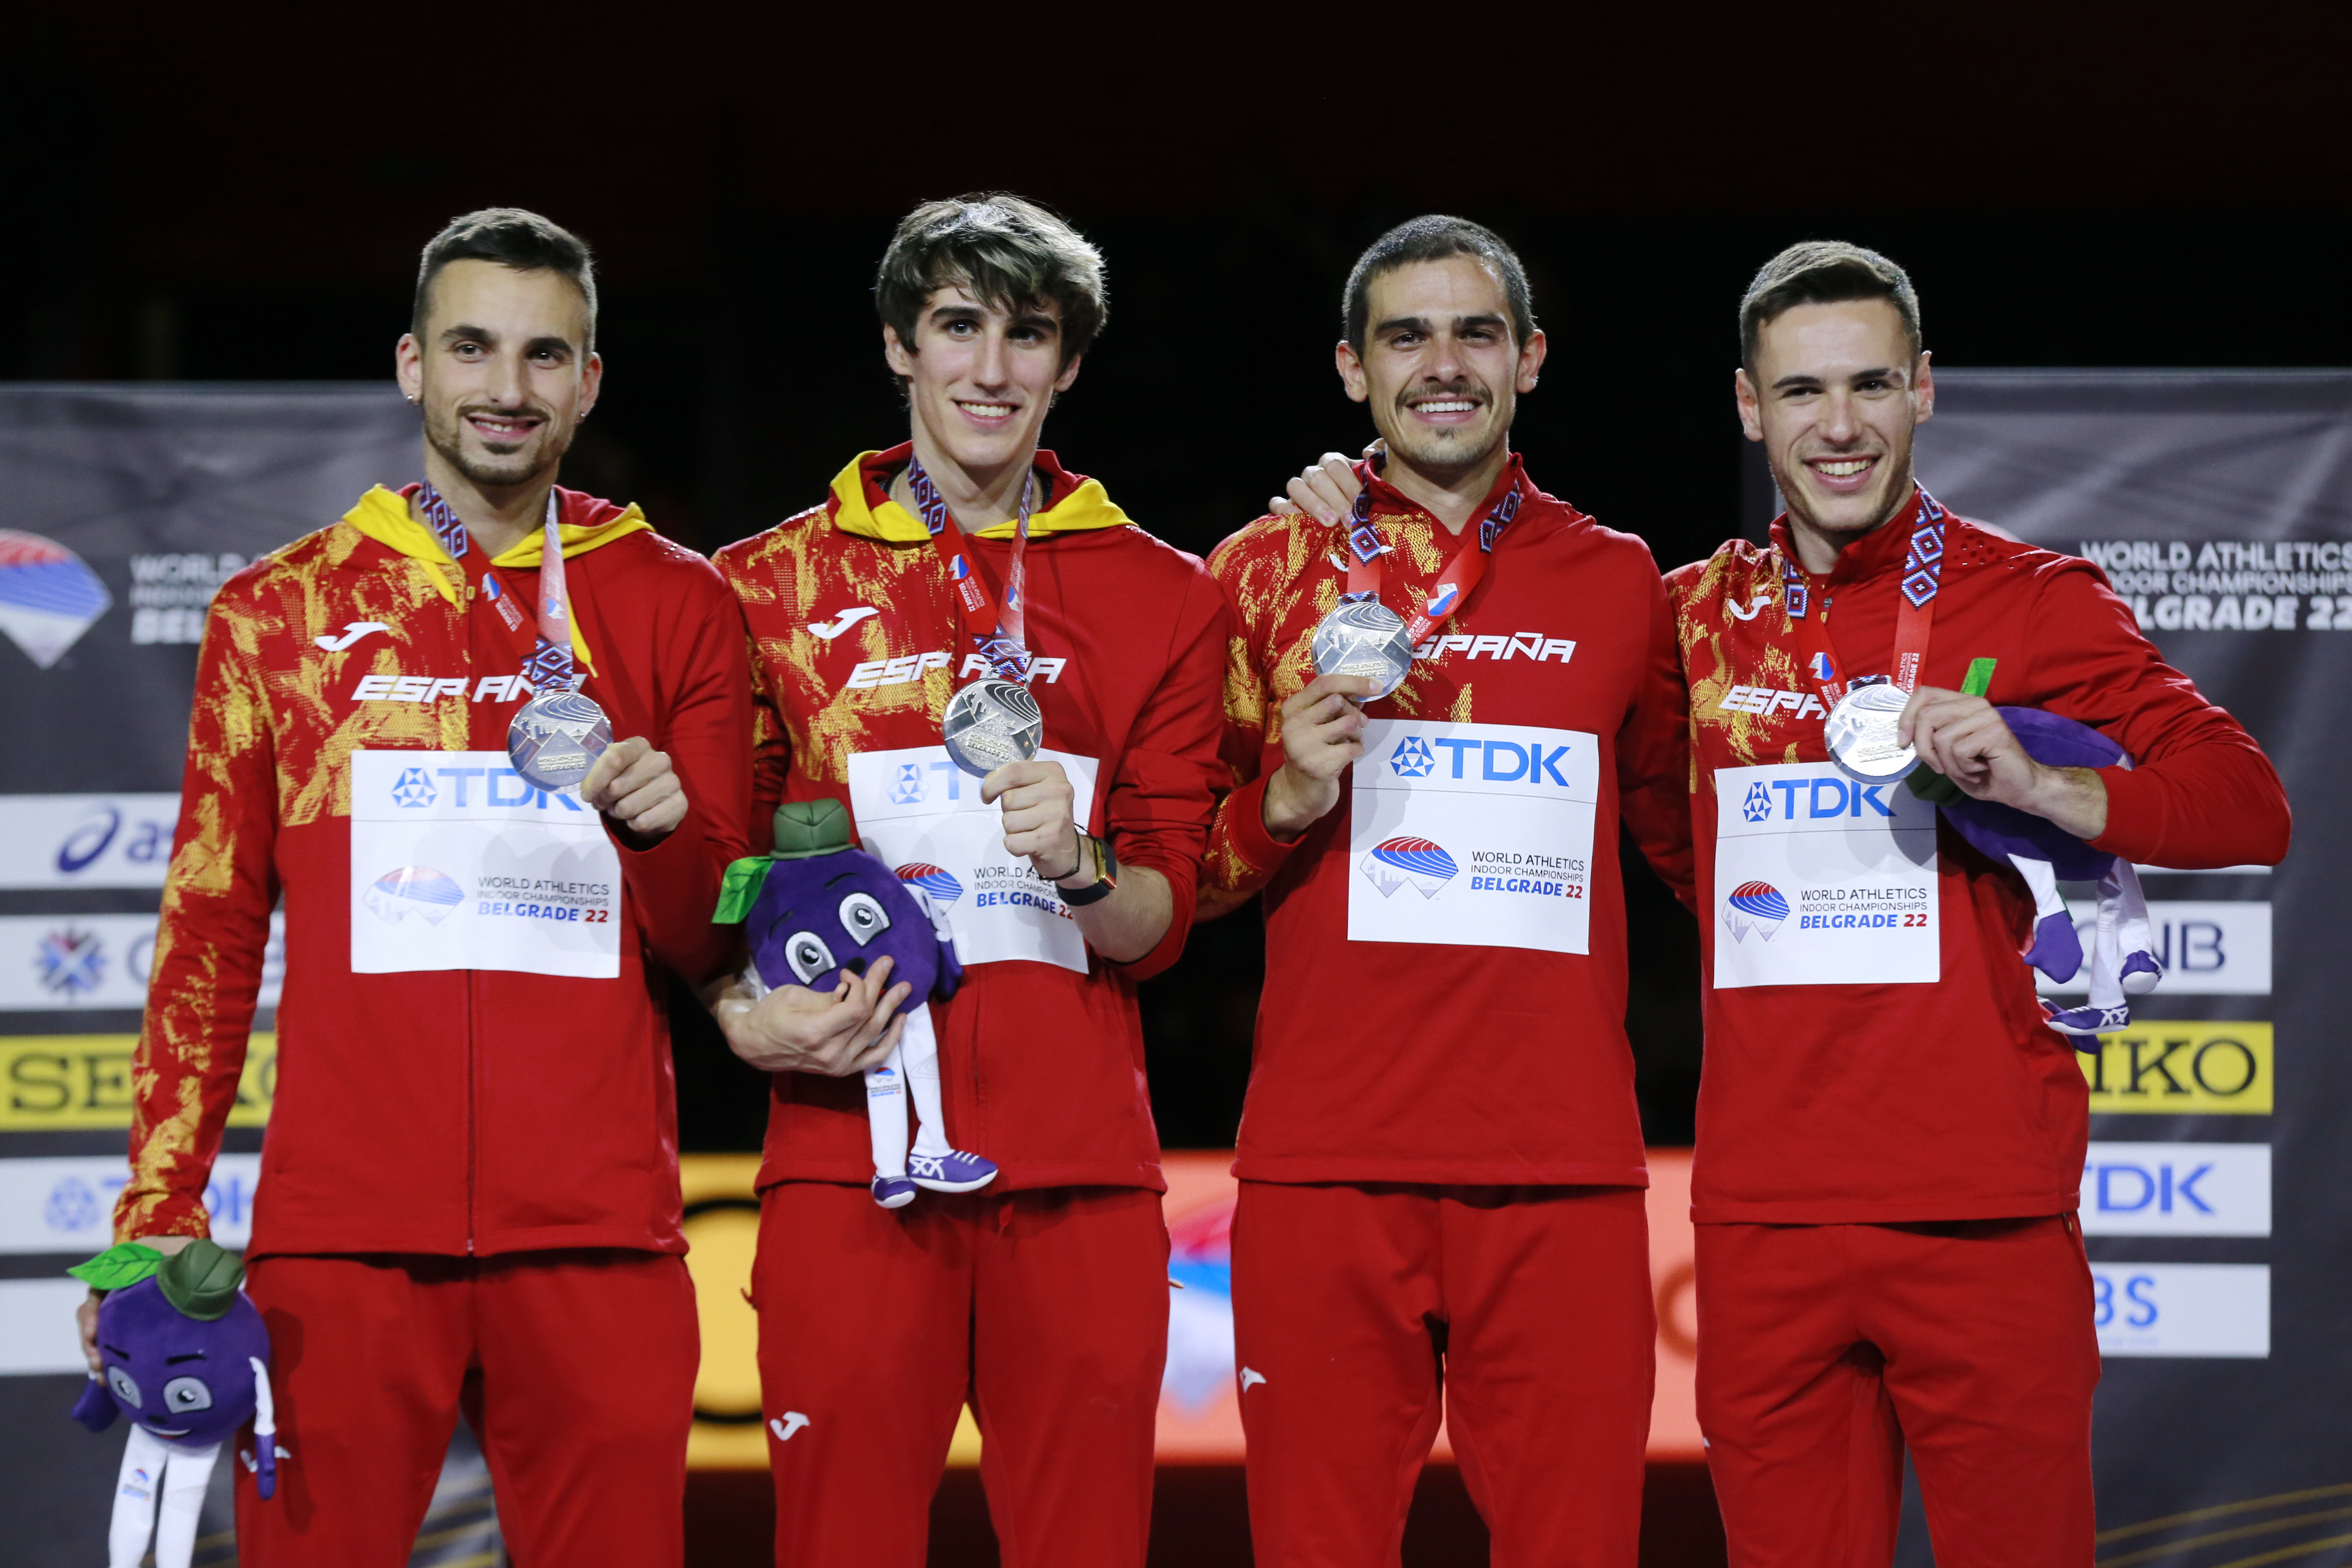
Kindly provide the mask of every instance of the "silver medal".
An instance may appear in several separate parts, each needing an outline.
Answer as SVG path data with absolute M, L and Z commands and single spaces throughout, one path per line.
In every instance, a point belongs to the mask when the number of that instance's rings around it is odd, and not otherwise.
M 611 745 L 614 738 L 606 715 L 596 702 L 575 690 L 553 690 L 537 694 L 513 716 L 508 738 L 508 752 L 518 773 L 538 789 L 558 791 L 574 788 L 586 777 L 597 758 Z
M 1376 689 L 1365 701 L 1387 697 L 1400 688 L 1409 673 L 1414 655 L 1404 620 L 1376 600 L 1366 598 L 1342 601 L 1318 624 L 1311 639 L 1312 658 L 1318 673 L 1366 677 L 1376 682 Z
M 1006 763 L 1033 760 L 1042 744 L 1043 717 L 1034 696 L 1022 684 L 989 676 L 959 689 L 948 701 L 942 722 L 942 741 L 952 760 L 965 773 L 982 778 Z
M 1853 689 L 1840 700 L 1825 721 L 1824 742 L 1838 767 L 1851 777 L 1869 784 L 1888 783 L 1904 778 L 1918 765 L 1915 747 L 1898 742 L 1899 717 L 1907 704 L 1910 694 L 1892 684 L 1876 683 Z

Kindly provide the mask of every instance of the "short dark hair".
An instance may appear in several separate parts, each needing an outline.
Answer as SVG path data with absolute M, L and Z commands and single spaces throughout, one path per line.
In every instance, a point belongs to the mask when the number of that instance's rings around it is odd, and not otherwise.
M 1791 245 L 1765 264 L 1749 283 L 1740 307 L 1740 364 L 1753 374 L 1761 329 L 1793 306 L 1884 299 L 1894 305 L 1901 320 L 1914 363 L 1923 349 L 1918 300 L 1906 270 L 1884 255 L 1843 241 L 1815 240 Z
M 1061 308 L 1061 363 L 1065 367 L 1091 346 L 1107 321 L 1108 306 L 1101 255 L 1062 217 L 1038 204 L 1009 192 L 985 192 L 923 203 L 901 221 L 881 261 L 874 287 L 877 313 L 909 352 L 914 352 L 917 324 L 930 296 L 942 287 L 961 287 L 982 302 L 1003 310 L 1053 301 Z
M 1409 265 L 1467 255 L 1494 266 L 1505 289 L 1516 343 L 1524 347 L 1536 331 L 1530 292 L 1522 265 L 1513 249 L 1490 229 L 1467 220 L 1443 215 L 1425 215 L 1398 226 L 1378 238 L 1358 259 L 1348 279 L 1343 300 L 1345 341 L 1361 355 L 1369 324 L 1369 285 L 1377 277 Z
M 519 271 L 551 270 L 569 279 L 582 291 L 587 309 L 587 349 L 593 349 L 598 302 L 592 251 L 579 237 L 538 214 L 511 206 L 482 209 L 454 218 L 424 249 L 412 310 L 412 331 L 421 333 L 425 327 L 430 287 L 439 271 L 455 260 L 476 259 L 494 262 Z

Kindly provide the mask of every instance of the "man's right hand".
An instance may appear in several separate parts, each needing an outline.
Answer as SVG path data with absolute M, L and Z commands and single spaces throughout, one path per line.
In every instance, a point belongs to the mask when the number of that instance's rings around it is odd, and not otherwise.
M 89 1372 L 94 1375 L 101 1375 L 104 1370 L 96 1342 L 99 1311 L 102 1295 L 93 1289 L 75 1310 L 82 1347 Z M 150 1236 L 134 1238 L 136 1244 L 147 1247 L 168 1258 L 184 1247 L 194 1238 L 184 1236 Z
M 1361 755 L 1365 719 L 1360 704 L 1377 690 L 1377 683 L 1368 676 L 1320 675 L 1285 702 L 1281 710 L 1281 734 L 1286 760 L 1266 784 L 1261 817 L 1268 833 L 1281 842 L 1294 841 L 1338 804 L 1339 775 Z
M 1354 460 L 1330 451 L 1287 483 L 1285 496 L 1271 499 L 1268 510 L 1280 516 L 1304 512 L 1328 525 L 1335 525 L 1351 515 L 1355 501 L 1363 488 L 1352 467 Z M 1377 440 L 1364 448 L 1363 459 L 1370 459 L 1384 449 Z
M 761 1071 L 800 1071 L 836 1077 L 852 1076 L 882 1063 L 898 1043 L 904 1023 L 898 1012 L 911 992 L 908 984 L 889 984 L 893 960 L 885 955 L 863 976 L 845 975 L 830 994 L 795 986 L 780 987 L 755 1000 L 743 988 L 730 989 L 714 1002 L 712 1011 L 735 1054 Z

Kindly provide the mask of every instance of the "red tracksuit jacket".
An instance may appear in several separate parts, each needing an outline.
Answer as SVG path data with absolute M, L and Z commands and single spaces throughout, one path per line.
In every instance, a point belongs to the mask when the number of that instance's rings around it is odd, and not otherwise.
M 2031 973 L 2019 956 L 2030 942 L 2034 902 L 2013 868 L 1994 866 L 1937 817 L 1939 984 L 1714 986 L 1715 948 L 1727 938 L 1724 896 L 1716 885 L 1717 769 L 1827 761 L 1820 703 L 1759 701 L 1756 692 L 1813 693 L 1782 599 L 1782 560 L 1790 548 L 1784 519 L 1765 550 L 1738 541 L 1668 575 L 1689 687 L 1706 1033 L 1693 1185 L 1695 1220 L 1785 1223 L 1928 1221 L 2054 1215 L 2074 1209 L 2087 1139 L 2087 1085 L 2067 1038 L 2044 1026 Z M 2276 774 L 2251 736 L 2161 658 L 2094 564 L 2009 540 L 1952 517 L 1921 684 L 1958 690 L 1973 658 L 1995 658 L 1991 702 L 2044 709 L 2096 728 L 2121 744 L 2139 765 L 2105 771 L 2109 825 L 2095 847 L 2137 861 L 2189 868 L 2278 861 L 2286 850 L 2290 813 Z M 1807 578 L 1812 605 L 1832 604 L 1829 629 L 1843 675 L 1884 673 L 1891 660 L 1903 565 L 1917 513 L 1912 510 L 1846 547 L 1831 574 Z
M 250 1252 L 480 1254 L 590 1246 L 682 1252 L 672 1068 L 656 958 L 694 978 L 725 960 L 724 935 L 709 925 L 721 868 L 739 848 L 749 791 L 749 710 L 739 615 L 709 562 L 654 534 L 634 509 L 558 489 L 576 638 L 592 669 L 584 684 L 620 737 L 644 735 L 670 754 L 692 806 L 679 828 L 643 853 L 622 848 L 620 975 L 592 980 L 488 969 L 353 973 L 351 753 L 355 750 L 500 751 L 523 692 L 503 683 L 520 668 L 514 646 L 486 607 L 467 615 L 466 580 L 399 494 L 376 489 L 339 522 L 254 563 L 215 598 L 199 660 L 183 799 L 136 1066 L 131 1179 L 116 1211 L 117 1236 L 204 1233 L 203 1191 L 239 1079 L 272 906 L 284 896 L 287 947 L 274 1096 Z M 540 533 L 492 563 L 523 604 L 536 603 Z
M 1620 813 L 1647 856 L 1687 902 L 1690 882 L 1684 708 L 1670 614 L 1655 563 L 1640 539 L 1609 530 L 1532 486 L 1514 457 L 1479 515 L 1517 484 L 1524 504 L 1497 541 L 1485 579 L 1434 628 L 1402 689 L 1366 708 L 1368 717 L 1572 731 L 1598 737 L 1598 805 L 1588 874 L 1589 952 L 1349 939 L 1350 897 L 1365 898 L 1363 858 L 1350 848 L 1351 778 L 1343 778 L 1339 804 L 1291 846 L 1272 839 L 1261 818 L 1265 780 L 1282 765 L 1279 707 L 1312 679 L 1311 633 L 1345 587 L 1345 530 L 1299 516 L 1261 518 L 1217 548 L 1210 567 L 1235 604 L 1236 629 L 1227 679 L 1227 759 L 1235 786 L 1218 810 L 1204 869 L 1203 902 L 1225 908 L 1265 888 L 1267 973 L 1234 1173 L 1245 1179 L 1295 1182 L 1647 1184 L 1632 1058 L 1624 1031 L 1626 931 L 1618 860 Z M 1371 520 L 1390 547 L 1382 598 L 1402 616 L 1420 609 L 1460 538 L 1384 482 L 1371 479 Z M 1483 898 L 1540 903 L 1540 895 L 1488 892 L 1467 863 L 1438 893 L 1455 909 Z
M 1039 451 L 1035 465 L 1050 484 L 1031 521 L 1026 631 L 1048 749 L 1098 759 L 1097 795 L 1082 827 L 1111 837 L 1119 861 L 1164 874 L 1174 897 L 1174 919 L 1158 949 L 1130 965 L 1089 954 L 1086 973 L 1024 959 L 971 964 L 954 998 L 934 1008 L 950 1138 L 999 1164 L 998 1192 L 1087 1184 L 1162 1188 L 1134 986 L 1178 957 L 1192 917 L 1199 857 L 1217 780 L 1218 690 L 1228 626 L 1224 603 L 1199 561 L 1133 527 L 1097 481 L 1063 470 L 1051 452 Z M 836 476 L 827 502 L 718 552 L 718 566 L 740 598 L 751 630 L 757 719 L 753 845 L 766 848 L 775 803 L 833 796 L 850 805 L 849 773 L 856 753 L 938 745 L 944 705 L 974 660 L 946 572 L 922 523 L 887 498 L 887 486 L 912 452 L 905 446 L 861 456 Z M 792 1180 L 866 1184 L 874 1172 L 862 1082 L 784 1071 L 775 1075 L 761 1187 Z M 1007 521 L 964 543 L 1002 584 L 1014 525 Z

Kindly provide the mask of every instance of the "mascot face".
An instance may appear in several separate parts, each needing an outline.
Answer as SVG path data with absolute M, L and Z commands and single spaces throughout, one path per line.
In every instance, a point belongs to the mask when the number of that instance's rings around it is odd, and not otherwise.
M 845 974 L 863 975 L 886 954 L 894 960 L 891 983 L 908 982 L 912 987 L 907 1008 L 952 993 L 961 975 L 951 948 L 940 940 L 920 899 L 882 863 L 859 848 L 772 863 L 747 921 L 746 933 L 760 976 L 771 987 L 794 985 L 830 992 Z
M 257 1390 L 251 1359 L 268 1359 L 269 1341 L 258 1311 L 241 1293 L 221 1317 L 207 1321 L 184 1315 L 166 1300 L 155 1278 L 109 1293 L 100 1307 L 98 1331 L 105 1386 L 116 1404 L 135 1424 L 158 1437 L 195 1447 L 222 1440 L 255 1415 Z

